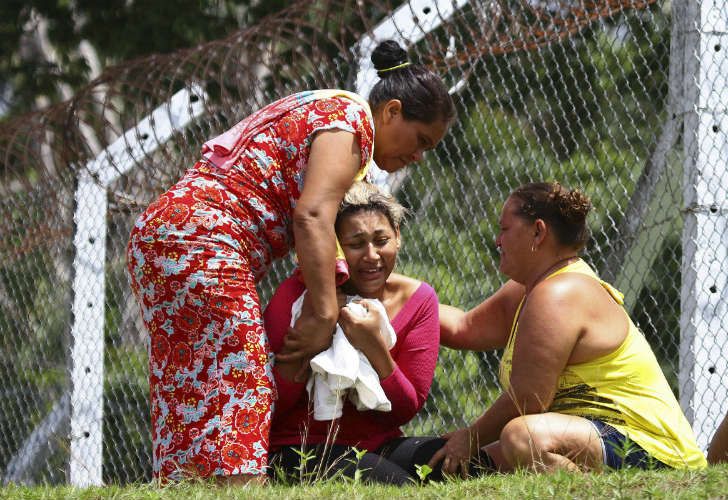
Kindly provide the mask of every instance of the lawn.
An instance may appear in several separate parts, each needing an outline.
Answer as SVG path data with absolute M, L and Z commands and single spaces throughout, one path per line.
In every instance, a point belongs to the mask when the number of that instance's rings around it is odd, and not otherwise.
M 625 498 L 704 499 L 728 498 L 728 464 L 697 471 L 644 471 L 630 470 L 598 474 L 586 473 L 558 473 L 547 475 L 523 473 L 489 476 L 467 481 L 453 480 L 421 486 L 395 487 L 373 486 L 352 482 L 326 482 L 314 485 L 223 488 L 190 483 L 160 488 L 148 484 L 138 485 L 112 486 L 84 489 L 45 486 L 31 487 L 7 486 L 0 490 L 0 499 L 52 499 L 67 498 L 93 500 L 106 498 L 136 500 L 168 499 L 172 500 L 250 498 L 265 500 L 300 499 L 373 499 L 380 500 L 398 498 L 437 499 L 486 498 L 514 500 L 552 498 Z

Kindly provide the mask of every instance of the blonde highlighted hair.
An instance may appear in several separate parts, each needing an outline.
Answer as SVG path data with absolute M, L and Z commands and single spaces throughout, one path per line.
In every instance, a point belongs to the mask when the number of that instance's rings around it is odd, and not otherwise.
M 362 181 L 360 182 L 355 182 L 346 193 L 338 211 L 335 225 L 337 230 L 340 222 L 344 217 L 360 212 L 366 212 L 373 211 L 382 213 L 389 221 L 393 229 L 397 230 L 403 221 L 407 211 L 394 197 L 379 186 L 366 182 Z

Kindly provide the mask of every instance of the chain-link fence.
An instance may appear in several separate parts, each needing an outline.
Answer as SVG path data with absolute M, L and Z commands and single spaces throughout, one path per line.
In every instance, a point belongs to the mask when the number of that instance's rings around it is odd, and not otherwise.
M 0 343 L 0 464 L 5 482 L 89 483 L 143 481 L 151 478 L 146 336 L 125 275 L 125 248 L 131 224 L 142 209 L 198 158 L 200 145 L 272 99 L 303 89 L 338 87 L 365 92 L 373 82 L 367 56 L 375 41 L 393 37 L 409 47 L 412 56 L 440 71 L 456 98 L 459 118 L 441 145 L 418 166 L 387 180 L 413 215 L 404 229 L 399 271 L 432 283 L 443 302 L 469 309 L 500 285 L 494 241 L 498 211 L 508 192 L 523 181 L 544 179 L 583 189 L 596 205 L 586 259 L 626 294 L 626 304 L 649 341 L 704 446 L 726 408 L 728 304 L 726 203 L 728 146 L 726 141 L 728 10 L 723 1 L 651 0 L 412 0 L 408 2 L 329 0 L 298 3 L 255 26 L 225 39 L 173 54 L 142 59 L 110 69 L 66 103 L 0 124 Z M 406 432 L 439 433 L 472 420 L 496 394 L 497 353 L 474 354 L 442 350 L 430 398 Z M 282 261 L 260 287 L 263 301 L 292 266 Z

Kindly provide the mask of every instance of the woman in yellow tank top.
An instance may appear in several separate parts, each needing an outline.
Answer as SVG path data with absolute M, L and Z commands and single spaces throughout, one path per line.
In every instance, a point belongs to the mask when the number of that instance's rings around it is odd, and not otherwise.
M 511 279 L 495 293 L 468 313 L 444 304 L 440 307 L 441 343 L 452 348 L 479 350 L 505 348 L 499 372 L 503 393 L 471 426 L 446 434 L 447 443 L 430 460 L 431 467 L 442 462 L 443 472 L 467 474 L 474 464 L 506 472 L 520 466 L 534 470 L 619 468 L 624 466 L 688 468 L 704 467 L 707 461 L 695 442 L 694 435 L 663 375 L 651 349 L 622 306 L 622 294 L 603 281 L 577 256 L 589 237 L 585 218 L 592 206 L 584 194 L 564 188 L 557 183 L 532 183 L 519 187 L 509 197 L 502 210 L 496 244 L 500 253 L 500 271 Z

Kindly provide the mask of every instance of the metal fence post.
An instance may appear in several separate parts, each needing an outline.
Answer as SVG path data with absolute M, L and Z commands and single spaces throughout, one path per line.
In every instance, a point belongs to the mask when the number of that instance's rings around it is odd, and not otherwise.
M 728 325 L 724 320 L 728 311 L 728 114 L 728 5 L 722 0 L 682 0 L 674 4 L 674 22 L 684 22 L 675 15 L 684 15 L 685 59 L 684 151 L 685 155 L 684 189 L 685 216 L 683 232 L 683 248 L 681 306 L 680 382 L 682 406 L 693 426 L 700 446 L 705 450 L 717 425 L 728 409 L 728 388 L 725 384 L 728 368 L 724 354 L 728 349 Z
M 89 171 L 85 169 L 80 172 L 76 196 L 74 246 L 76 250 L 73 264 L 74 274 L 74 290 L 72 335 L 73 339 L 71 375 L 72 379 L 70 461 L 70 484 L 81 487 L 102 484 L 103 352 L 104 337 L 106 226 L 106 215 L 108 202 L 106 188 L 95 181 Z

